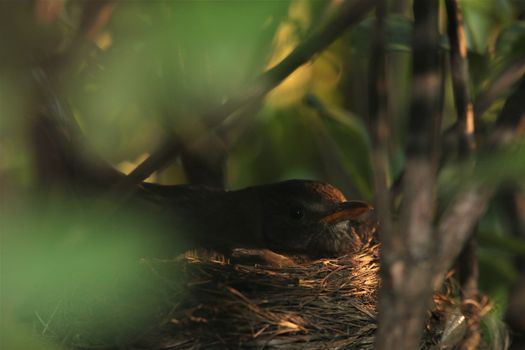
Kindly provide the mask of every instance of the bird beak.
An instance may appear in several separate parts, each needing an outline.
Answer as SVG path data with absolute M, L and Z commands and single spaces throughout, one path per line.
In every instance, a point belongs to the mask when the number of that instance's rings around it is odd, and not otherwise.
M 373 210 L 373 207 L 367 203 L 360 201 L 349 201 L 338 204 L 337 206 L 332 212 L 321 219 L 320 221 L 324 223 L 332 223 L 349 219 L 354 219 L 367 212 Z

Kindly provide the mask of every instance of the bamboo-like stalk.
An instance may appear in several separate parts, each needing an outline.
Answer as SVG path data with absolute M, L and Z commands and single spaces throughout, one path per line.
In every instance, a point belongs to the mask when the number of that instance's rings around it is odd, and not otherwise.
M 457 116 L 459 154 L 462 160 L 466 160 L 476 148 L 474 132 L 475 126 L 474 109 L 469 84 L 468 60 L 465 33 L 461 8 L 458 0 L 445 0 L 448 25 L 448 34 L 450 45 L 450 64 L 455 105 Z M 463 298 L 475 300 L 478 295 L 478 283 L 479 271 L 476 251 L 477 247 L 476 230 L 475 224 L 469 237 L 459 257 L 459 275 Z M 480 342 L 479 323 L 477 319 L 473 318 L 470 323 L 462 343 L 462 348 L 467 349 L 476 348 Z M 469 304 L 465 312 L 474 313 L 474 304 Z
M 435 176 L 434 165 L 432 161 L 432 148 L 431 136 L 440 108 L 440 81 L 438 15 L 438 0 L 415 0 L 414 6 L 412 99 L 409 123 L 409 136 L 404 181 L 404 198 L 399 225 L 390 234 L 388 249 L 382 249 L 382 284 L 379 303 L 379 327 L 376 343 L 376 349 L 418 349 L 427 311 L 430 305 L 432 290 L 430 283 L 435 255 L 435 241 L 432 228 Z
M 469 86 L 469 78 L 467 52 L 465 33 L 461 9 L 458 0 L 445 0 L 448 23 L 448 34 L 450 45 L 450 64 L 451 70 L 453 91 L 459 129 L 460 153 L 463 155 L 467 155 L 475 149 L 474 130 L 474 113 L 472 99 Z
M 374 179 L 375 195 L 375 207 L 381 223 L 382 231 L 387 233 L 382 239 L 384 248 L 389 250 L 389 235 L 392 225 L 390 215 L 390 197 L 388 187 L 388 181 L 389 173 L 388 166 L 389 162 L 388 157 L 388 144 L 389 140 L 388 119 L 387 115 L 388 111 L 387 80 L 385 54 L 385 29 L 384 20 L 386 13 L 386 3 L 383 1 L 377 6 L 374 36 L 374 42 L 372 46 L 369 80 L 369 126 L 372 142 L 372 159 Z
M 391 286 L 388 272 L 389 261 L 388 257 L 390 253 L 400 249 L 400 240 L 399 233 L 395 231 L 392 224 L 390 206 L 391 201 L 388 186 L 388 123 L 387 116 L 388 110 L 387 105 L 385 47 L 385 26 L 384 21 L 386 13 L 386 1 L 382 1 L 377 7 L 373 41 L 371 53 L 371 60 L 369 76 L 369 130 L 372 142 L 372 161 L 375 198 L 374 203 L 382 229 L 380 233 L 380 239 L 382 246 L 382 251 L 380 255 L 381 265 L 381 277 L 384 282 L 380 295 L 380 305 L 388 304 L 390 300 L 383 301 L 389 296 Z M 380 330 L 376 338 L 376 348 L 385 348 L 390 334 L 387 330 L 391 325 L 387 316 L 391 312 L 386 308 L 379 307 L 379 324 Z

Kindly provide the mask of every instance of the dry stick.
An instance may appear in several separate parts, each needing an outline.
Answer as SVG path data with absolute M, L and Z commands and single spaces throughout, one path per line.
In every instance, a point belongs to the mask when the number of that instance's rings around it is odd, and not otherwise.
M 473 105 L 469 85 L 467 51 L 462 14 L 458 0 L 445 0 L 448 24 L 448 34 L 450 45 L 450 63 L 455 104 L 457 117 L 459 153 L 460 159 L 466 160 L 475 150 L 474 127 L 474 116 Z M 460 282 L 464 299 L 476 299 L 478 295 L 478 280 L 479 274 L 476 250 L 477 246 L 476 233 L 475 225 L 459 257 Z M 480 340 L 479 325 L 477 317 L 470 317 L 469 326 L 461 345 L 465 349 L 477 348 Z M 473 304 L 467 306 L 466 312 L 474 316 L 475 310 Z
M 385 51 L 385 29 L 384 20 L 386 9 L 386 2 L 382 1 L 377 7 L 374 34 L 375 35 L 372 47 L 369 77 L 369 130 L 372 142 L 372 159 L 374 179 L 375 195 L 375 206 L 383 232 L 388 236 L 391 231 L 392 227 L 390 211 L 390 193 L 388 189 L 388 179 L 389 175 L 388 166 L 389 162 L 388 155 L 388 108 Z M 384 237 L 383 247 L 390 250 L 388 238 Z
M 452 201 L 450 205 L 444 213 L 437 227 L 437 235 L 442 238 L 439 242 L 439 262 L 434 274 L 433 283 L 435 289 L 439 288 L 443 280 L 445 274 L 459 254 L 473 227 L 484 212 L 493 192 L 493 188 L 487 188 L 477 185 L 459 193 Z M 507 100 L 496 122 L 496 128 L 491 136 L 491 148 L 507 144 L 514 139 L 521 133 L 525 133 L 525 106 L 523 102 L 525 98 L 525 75 L 523 75 L 516 89 Z
M 383 248 L 382 284 L 379 303 L 379 328 L 375 345 L 377 349 L 419 349 L 420 341 L 426 320 L 426 313 L 429 308 L 433 290 L 430 285 L 435 255 L 435 241 L 431 225 L 433 214 L 433 197 L 435 180 L 434 165 L 431 160 L 432 152 L 431 136 L 435 118 L 439 115 L 440 90 L 438 12 L 438 0 L 415 0 L 414 6 L 412 99 L 409 123 L 409 136 L 404 181 L 405 195 L 401 213 L 401 221 L 388 237 L 388 249 Z
M 204 115 L 204 120 L 209 120 L 211 128 L 216 128 L 230 115 L 238 109 L 262 97 L 274 88 L 299 67 L 312 59 L 315 54 L 323 50 L 343 33 L 350 26 L 358 23 L 376 4 L 378 0 L 359 0 L 357 1 L 346 1 L 342 3 L 336 16 L 324 26 L 316 31 L 296 48 L 278 64 L 264 73 L 238 95 L 229 99 L 223 104 L 210 111 Z M 175 145 L 165 145 L 133 170 L 123 184 L 123 188 L 129 188 L 137 184 L 172 160 L 178 155 L 180 148 Z M 198 138 L 198 134 L 191 138 Z

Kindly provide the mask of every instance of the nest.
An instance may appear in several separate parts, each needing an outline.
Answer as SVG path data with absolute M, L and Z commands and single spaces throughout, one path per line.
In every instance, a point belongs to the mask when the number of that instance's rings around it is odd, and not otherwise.
M 335 259 L 324 259 L 281 266 L 262 264 L 230 263 L 221 258 L 200 254 L 188 255 L 176 263 L 181 265 L 186 280 L 184 301 L 171 311 L 162 326 L 143 337 L 136 347 L 147 349 L 230 349 L 234 348 L 275 349 L 372 349 L 376 327 L 376 305 L 379 282 L 379 246 L 374 239 L 375 227 L 368 227 L 369 232 L 360 247 L 354 253 Z M 437 344 L 444 344 L 443 349 L 460 341 L 465 333 L 467 321 L 456 298 L 457 288 L 449 279 L 445 291 L 434 296 L 435 308 L 430 314 L 421 349 L 436 348 Z M 252 252 L 240 250 L 234 256 L 239 261 L 248 260 Z M 156 263 L 149 264 L 158 276 L 163 274 L 156 268 L 166 268 Z
M 176 260 L 164 261 L 146 260 L 142 264 L 149 277 L 161 282 L 162 288 L 153 283 L 156 303 L 152 303 L 152 317 L 131 332 L 126 332 L 117 343 L 119 348 L 148 349 L 283 349 L 372 349 L 377 324 L 376 319 L 377 312 L 376 305 L 379 282 L 378 244 L 373 238 L 375 228 L 369 228 L 370 233 L 354 253 L 335 259 L 324 259 L 306 262 L 279 264 L 284 265 L 248 263 L 253 254 L 248 251 L 238 250 L 235 255 L 236 263 L 232 263 L 222 258 L 205 254 L 187 255 Z M 445 291 L 434 296 L 434 310 L 429 313 L 429 319 L 421 349 L 450 349 L 463 338 L 468 323 L 457 297 L 457 288 L 449 282 Z M 79 338 L 79 329 L 67 333 L 76 333 L 77 337 L 74 342 L 62 340 L 76 348 L 115 348 L 115 336 L 103 337 L 82 329 L 83 335 Z M 486 304 L 480 304 L 477 314 L 471 314 L 471 319 L 478 318 Z M 116 314 L 114 305 L 108 310 L 108 314 Z M 104 328 L 99 322 L 97 328 Z
M 149 340 L 158 345 L 143 343 L 143 347 L 159 347 L 177 349 L 243 348 L 332 349 L 354 347 L 362 349 L 371 348 L 376 327 L 375 319 L 376 309 L 375 304 L 378 282 L 378 261 L 369 251 L 378 251 L 376 245 L 366 251 L 337 259 L 324 259 L 309 263 L 285 267 L 230 264 L 220 259 L 195 257 L 187 257 L 182 262 L 188 281 L 185 301 L 170 314 L 169 321 L 161 331 L 148 336 Z M 162 344 L 157 344 L 162 339 Z

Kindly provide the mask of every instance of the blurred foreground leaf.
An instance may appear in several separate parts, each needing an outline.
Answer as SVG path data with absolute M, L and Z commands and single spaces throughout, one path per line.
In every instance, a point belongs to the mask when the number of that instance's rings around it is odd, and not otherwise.
M 128 342 L 153 323 L 177 300 L 179 282 L 175 273 L 170 281 L 158 279 L 141 258 L 153 257 L 166 246 L 177 244 L 177 240 L 165 234 L 165 228 L 153 219 L 137 209 L 129 209 L 104 215 L 104 208 L 90 206 L 83 202 L 59 199 L 43 199 L 30 197 L 21 202 L 13 200 L 10 207 L 0 210 L 1 236 L 1 307 L 6 319 L 2 332 L 8 332 L 10 328 L 36 330 L 36 334 L 48 339 L 78 346 L 107 346 L 111 344 Z

